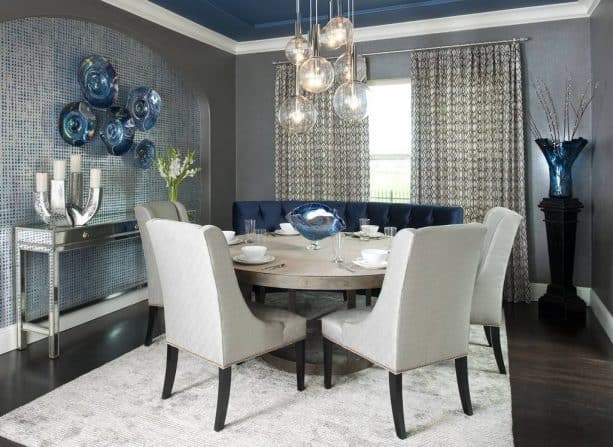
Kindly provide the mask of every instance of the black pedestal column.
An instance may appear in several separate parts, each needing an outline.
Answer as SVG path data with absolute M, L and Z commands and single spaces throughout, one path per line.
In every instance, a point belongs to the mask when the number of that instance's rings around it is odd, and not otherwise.
M 538 206 L 544 211 L 545 217 L 551 277 L 551 282 L 548 286 L 546 294 L 539 299 L 539 314 L 541 318 L 579 324 L 585 324 L 586 304 L 577 295 L 573 280 L 577 219 L 577 215 L 584 206 L 577 198 L 545 198 Z

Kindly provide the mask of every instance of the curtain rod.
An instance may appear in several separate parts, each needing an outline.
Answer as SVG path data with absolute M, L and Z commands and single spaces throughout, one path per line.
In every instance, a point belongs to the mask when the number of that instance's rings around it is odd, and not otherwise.
M 394 50 L 378 52 L 364 53 L 360 55 L 366 57 L 372 56 L 394 54 L 406 53 L 433 50 L 457 48 L 478 46 L 520 42 L 525 42 L 531 39 L 527 37 L 521 37 L 512 39 L 493 41 L 479 42 L 462 44 L 431 47 L 416 48 L 412 49 Z M 279 60 L 281 61 L 274 61 L 272 65 L 289 64 L 289 61 Z M 334 57 L 329 57 L 330 60 L 337 59 Z

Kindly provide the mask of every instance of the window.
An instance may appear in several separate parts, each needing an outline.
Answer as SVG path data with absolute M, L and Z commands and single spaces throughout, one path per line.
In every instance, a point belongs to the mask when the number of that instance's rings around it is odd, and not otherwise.
M 407 78 L 398 80 L 370 81 L 368 101 L 369 113 L 370 169 L 370 201 L 399 202 L 408 202 L 410 198 L 410 158 L 412 137 L 411 132 L 411 84 Z

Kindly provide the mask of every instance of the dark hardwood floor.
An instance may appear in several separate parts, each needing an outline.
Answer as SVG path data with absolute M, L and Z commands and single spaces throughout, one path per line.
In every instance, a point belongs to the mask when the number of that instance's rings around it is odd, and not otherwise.
M 567 329 L 539 321 L 536 304 L 507 304 L 505 308 L 509 350 L 509 368 L 511 376 L 513 427 L 516 446 L 610 446 L 613 439 L 613 346 L 593 316 L 589 314 L 586 328 Z M 61 357 L 54 361 L 47 359 L 47 341 L 36 342 L 23 352 L 14 351 L 0 356 L 0 415 L 26 403 L 47 392 L 141 345 L 144 339 L 148 311 L 145 303 L 140 303 L 63 333 L 61 339 Z M 0 446 L 15 447 L 19 445 L 0 438 Z

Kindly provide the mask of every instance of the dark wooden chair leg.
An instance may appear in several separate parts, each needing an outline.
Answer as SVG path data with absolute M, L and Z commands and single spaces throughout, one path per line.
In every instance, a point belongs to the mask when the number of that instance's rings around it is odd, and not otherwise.
M 371 289 L 367 289 L 365 292 L 365 305 L 367 306 L 371 306 L 372 304 L 372 291 Z
M 356 308 L 356 290 L 348 290 L 346 291 L 347 301 L 347 309 L 352 309 Z
M 463 357 L 455 359 L 455 365 L 456 375 L 461 402 L 464 413 L 468 415 L 472 415 L 473 413 L 470 395 L 468 376 L 467 357 Z
M 492 345 L 491 337 L 490 328 L 489 326 L 483 326 L 488 345 L 491 347 Z
M 302 341 L 295 343 L 296 366 L 297 386 L 297 391 L 303 391 L 305 388 L 304 384 L 305 380 L 305 345 L 306 341 L 302 339 Z
M 152 338 L 153 330 L 158 313 L 159 309 L 157 306 L 149 306 L 148 323 L 144 345 L 149 347 L 152 343 Z
M 500 373 L 502 374 L 506 374 L 506 370 L 503 357 L 501 348 L 500 335 L 500 328 L 491 326 L 490 329 L 491 338 L 496 362 Z
M 323 338 L 324 365 L 324 387 L 329 390 L 332 386 L 332 354 L 333 344 L 327 338 Z
M 402 374 L 395 374 L 389 371 L 389 384 L 391 403 L 393 417 L 396 433 L 398 438 L 403 439 L 407 437 L 405 426 L 403 406 L 402 385 Z
M 178 356 L 178 349 L 170 345 L 167 345 L 167 356 L 165 378 L 164 382 L 162 395 L 162 399 L 168 399 L 171 395 L 176 373 L 177 364 Z
M 265 302 L 266 292 L 266 288 L 262 286 L 256 286 L 255 289 L 255 300 L 257 303 L 264 304 Z
M 216 431 L 220 431 L 224 428 L 229 400 L 231 383 L 231 367 L 223 369 L 219 368 L 219 375 L 218 394 L 216 414 L 214 429 Z

